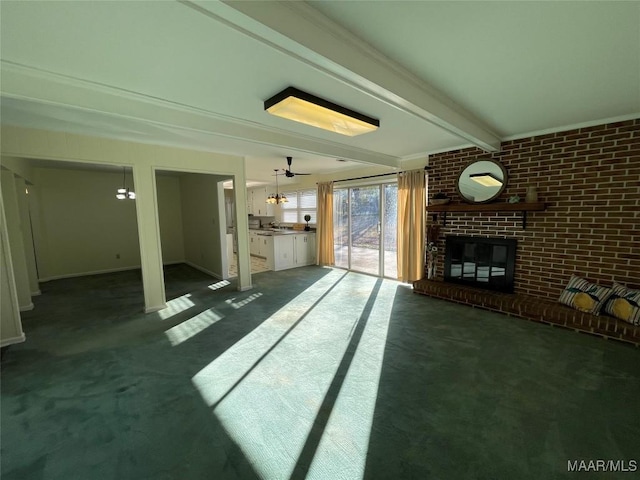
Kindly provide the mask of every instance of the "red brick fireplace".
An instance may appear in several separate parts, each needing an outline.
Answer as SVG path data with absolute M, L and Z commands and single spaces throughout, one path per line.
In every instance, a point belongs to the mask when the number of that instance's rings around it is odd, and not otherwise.
M 444 252 L 446 235 L 512 238 L 517 240 L 515 279 L 515 292 L 556 299 L 573 273 L 603 284 L 611 285 L 614 281 L 640 289 L 640 119 L 626 121 L 503 142 L 500 152 L 491 154 L 472 148 L 431 155 L 429 159 L 429 199 L 438 191 L 445 192 L 455 203 L 460 201 L 455 185 L 458 174 L 471 161 L 480 157 L 491 157 L 504 165 L 508 173 L 507 187 L 497 201 L 502 202 L 517 194 L 524 199 L 527 187 L 536 186 L 540 202 L 546 202 L 546 210 L 527 212 L 526 230 L 522 228 L 520 212 L 458 212 L 449 214 L 440 232 L 438 243 L 439 251 Z M 436 271 L 441 279 L 444 268 L 444 255 L 439 255 Z M 432 216 L 428 214 L 428 222 L 433 222 Z

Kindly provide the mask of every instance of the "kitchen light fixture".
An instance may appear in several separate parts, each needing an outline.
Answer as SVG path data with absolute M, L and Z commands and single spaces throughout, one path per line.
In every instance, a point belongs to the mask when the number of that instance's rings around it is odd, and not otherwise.
M 126 169 L 127 168 L 123 167 L 123 186 L 117 190 L 116 198 L 119 200 L 129 199 L 133 199 L 132 200 L 136 198 L 136 194 L 132 191 L 131 192 L 127 186 L 126 188 Z
M 377 130 L 380 124 L 379 120 L 354 111 L 297 89 L 293 87 L 289 87 L 264 102 L 264 108 L 268 113 L 288 119 L 348 136 L 355 136 Z
M 491 173 L 486 173 L 469 174 L 469 178 L 478 183 L 484 186 L 491 187 L 499 187 L 503 185 L 503 181 Z
M 288 201 L 287 197 L 283 194 L 279 194 L 278 191 L 278 169 L 274 169 L 276 180 L 276 194 L 271 193 L 266 200 L 266 203 L 273 204 L 287 203 Z

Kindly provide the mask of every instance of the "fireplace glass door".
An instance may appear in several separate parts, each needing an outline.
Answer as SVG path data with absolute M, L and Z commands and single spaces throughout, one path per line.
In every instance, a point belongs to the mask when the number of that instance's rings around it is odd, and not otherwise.
M 458 283 L 462 283 L 488 289 L 509 292 L 513 292 L 513 281 L 515 266 L 516 239 L 484 238 L 453 236 L 447 236 L 445 258 L 445 280 Z

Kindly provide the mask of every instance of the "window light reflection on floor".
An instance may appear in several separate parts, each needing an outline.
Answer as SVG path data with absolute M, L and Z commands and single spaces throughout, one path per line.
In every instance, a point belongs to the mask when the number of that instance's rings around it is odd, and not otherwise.
M 191 294 L 189 293 L 166 302 L 167 307 L 157 312 L 160 317 L 160 319 L 165 320 L 181 312 L 186 310 L 195 304 L 190 300 Z
M 255 300 L 263 295 L 261 292 L 257 292 L 248 296 L 248 297 L 238 302 L 235 302 L 235 298 L 236 297 L 225 300 L 225 303 L 236 309 L 238 309 L 247 304 Z
M 211 308 L 165 331 L 165 335 L 167 336 L 172 346 L 176 346 L 193 337 L 211 325 L 225 317 L 214 310 L 216 309 Z
M 312 472 L 355 472 L 350 478 L 361 478 L 364 468 L 380 374 L 390 312 L 397 283 L 363 275 L 334 270 L 292 300 L 195 375 L 192 381 L 228 433 L 241 448 L 260 476 L 264 478 L 290 478 L 298 460 L 311 465 Z M 327 392 L 331 389 L 338 398 L 330 404 L 331 412 L 328 421 L 319 422 L 320 406 L 326 407 Z M 323 428 L 321 439 L 315 440 L 309 436 L 314 424 Z M 383 286 L 375 293 L 376 282 L 382 282 Z M 353 357 L 346 353 L 347 349 L 357 351 Z M 332 289 L 338 281 L 341 288 Z M 360 332 L 356 340 L 354 332 Z M 363 313 L 366 306 L 371 308 Z
M 384 355 L 389 323 L 397 286 L 396 281 L 384 281 L 379 289 L 350 366 L 344 380 L 306 478 L 340 478 L 348 471 L 348 478 L 363 478 L 366 465 L 366 457 L 370 438 Z
M 216 283 L 209 285 L 208 288 L 212 290 L 217 290 L 226 286 L 230 285 L 230 282 L 227 280 L 223 280 Z
M 340 272 L 336 270 L 325 276 L 304 291 L 264 321 L 260 326 L 249 333 L 238 342 L 197 373 L 191 380 L 199 390 L 207 405 L 212 406 L 222 399 L 227 392 L 232 389 L 235 383 L 259 361 L 261 356 L 278 341 L 295 322 L 320 299 L 325 292 L 344 276 L 344 272 Z M 216 371 L 229 366 L 233 361 L 232 374 L 223 381 L 216 377 Z

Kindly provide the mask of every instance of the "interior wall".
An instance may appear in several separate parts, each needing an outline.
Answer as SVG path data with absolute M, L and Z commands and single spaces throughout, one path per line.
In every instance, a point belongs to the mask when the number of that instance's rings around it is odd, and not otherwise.
M 46 238 L 46 243 L 39 242 L 36 246 L 38 257 L 44 259 L 39 273 L 42 280 L 78 275 L 105 272 L 140 267 L 140 259 L 135 200 L 117 200 L 115 196 L 117 188 L 121 186 L 123 177 L 121 172 L 113 172 L 51 168 L 36 168 L 36 183 L 38 189 L 40 229 Z M 135 191 L 130 170 L 127 175 L 127 185 Z
M 182 205 L 180 181 L 178 176 L 169 176 L 164 175 L 156 175 L 156 179 L 159 223 L 162 251 L 163 264 L 184 262 L 185 258 L 183 232 L 182 209 Z
M 117 166 L 133 167 L 138 197 L 136 201 L 139 234 L 141 238 L 140 247 L 142 253 L 142 276 L 146 313 L 165 308 L 165 293 L 162 268 L 162 261 L 157 208 L 157 191 L 155 177 L 155 170 L 189 171 L 217 175 L 226 180 L 232 178 L 235 184 L 244 185 L 246 177 L 243 158 L 238 156 L 166 146 L 142 144 L 133 142 L 61 132 L 31 129 L 0 124 L 1 136 L 0 148 L 2 157 L 19 159 L 20 166 L 31 163 L 31 159 L 62 161 L 76 165 L 92 164 L 110 167 Z M 238 243 L 238 290 L 244 291 L 252 288 L 250 266 L 247 216 L 236 216 Z M 235 202 L 239 211 L 246 211 L 246 195 L 236 192 Z M 46 237 L 37 232 L 38 239 L 46 241 Z
M 19 204 L 20 196 L 25 192 L 19 192 L 20 185 L 24 185 L 24 181 L 10 170 L 0 169 L 1 189 L 4 212 L 8 233 L 8 243 L 11 254 L 13 273 L 20 311 L 31 310 L 34 306 L 31 300 L 31 291 L 29 279 L 29 271 L 26 259 L 24 236 L 23 231 L 30 227 L 27 225 L 23 225 L 20 214 Z
M 0 303 L 0 347 L 21 342 L 25 340 L 25 336 L 22 329 L 18 298 L 9 243 L 9 238 L 4 209 L 4 203 L 0 194 Z
M 37 267 L 34 249 L 34 240 L 32 228 L 32 223 L 29 208 L 30 199 L 27 192 L 28 187 L 24 179 L 20 179 L 17 185 L 17 190 L 21 223 L 23 236 L 24 249 L 29 281 L 31 296 L 38 295 L 41 293 L 39 288 Z
M 526 230 L 522 230 L 520 213 L 497 214 L 488 212 L 448 213 L 446 226 L 440 232 L 439 251 L 444 252 L 445 235 L 514 238 L 518 241 L 515 282 L 515 291 L 541 297 L 557 298 L 573 273 L 606 285 L 615 281 L 640 289 L 640 254 L 637 247 L 640 234 L 640 119 L 503 142 L 500 153 L 489 154 L 473 147 L 429 156 L 429 196 L 442 190 L 456 202 L 460 202 L 455 187 L 457 176 L 468 163 L 479 158 L 492 158 L 502 163 L 508 172 L 508 184 L 497 202 L 505 202 L 510 196 L 517 195 L 524 199 L 528 186 L 536 186 L 539 200 L 546 203 L 546 211 L 528 212 Z M 445 255 L 439 255 L 437 263 L 437 272 L 442 280 Z M 434 222 L 428 214 L 428 223 Z
M 35 186 L 38 200 L 37 205 L 39 212 L 34 217 L 39 223 L 39 238 L 35 238 L 40 280 L 47 280 L 64 277 L 120 270 L 140 267 L 140 250 L 136 214 L 136 201 L 115 199 L 115 194 L 123 179 L 122 173 L 94 170 L 51 168 L 37 168 L 35 172 Z M 167 263 L 184 261 L 180 199 L 180 184 L 177 177 L 160 177 L 157 182 L 160 228 L 163 262 Z M 126 184 L 135 192 L 131 172 L 127 171 Z
M 196 174 L 185 174 L 180 177 L 185 261 L 193 266 L 219 278 L 224 278 L 222 260 L 221 229 L 226 235 L 226 219 L 220 215 L 220 207 L 224 210 L 224 205 L 220 206 L 218 200 L 218 177 L 214 175 Z

